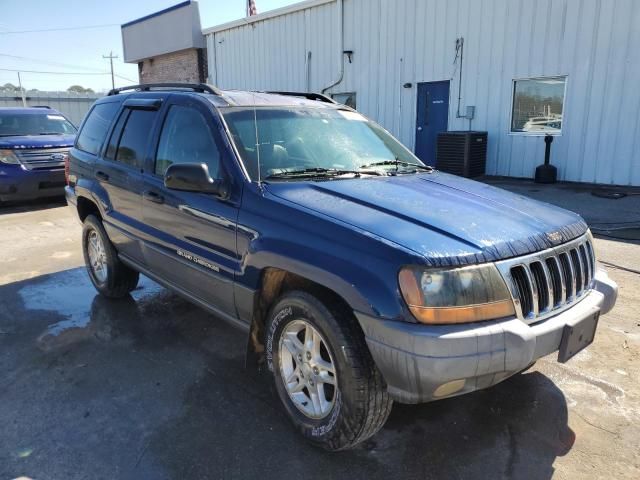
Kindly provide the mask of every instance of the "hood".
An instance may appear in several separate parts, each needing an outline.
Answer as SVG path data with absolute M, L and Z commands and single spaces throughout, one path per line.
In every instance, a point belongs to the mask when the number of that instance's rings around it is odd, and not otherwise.
M 428 264 L 435 266 L 449 266 L 494 261 L 535 252 L 566 242 L 584 233 L 588 228 L 580 216 L 570 211 L 481 183 L 439 172 L 379 178 L 368 178 L 314 182 L 281 182 L 268 184 L 267 190 L 274 195 L 297 205 L 323 214 L 413 251 L 425 258 Z
M 30 135 L 26 136 L 22 136 L 0 137 L 0 149 L 37 149 L 46 148 L 69 147 L 73 146 L 75 138 L 75 135 Z

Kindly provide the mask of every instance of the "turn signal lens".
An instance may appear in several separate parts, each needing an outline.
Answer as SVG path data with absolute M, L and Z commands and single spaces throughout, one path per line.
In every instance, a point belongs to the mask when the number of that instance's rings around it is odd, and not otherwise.
M 399 286 L 404 299 L 415 318 L 422 323 L 433 324 L 446 324 L 465 323 L 489 320 L 515 315 L 514 305 L 506 285 L 494 264 L 487 264 L 477 266 L 449 269 L 430 270 L 419 267 L 404 267 L 399 274 Z
M 445 324 L 466 323 L 489 320 L 515 315 L 513 303 L 510 299 L 498 302 L 464 307 L 446 307 L 434 308 L 413 306 L 409 305 L 409 309 L 417 320 L 423 323 L 434 324 Z

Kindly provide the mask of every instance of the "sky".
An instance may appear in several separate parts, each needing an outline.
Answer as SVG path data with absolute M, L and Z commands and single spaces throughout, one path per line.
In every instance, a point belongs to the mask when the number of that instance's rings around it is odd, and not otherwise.
M 101 57 L 112 52 L 120 58 L 114 60 L 115 84 L 119 86 L 137 83 L 137 65 L 122 62 L 122 41 L 119 25 L 182 2 L 179 0 L 0 0 L 0 85 L 7 83 L 18 84 L 17 72 L 8 70 L 20 70 L 23 88 L 43 90 L 65 90 L 73 84 L 100 91 L 111 89 L 111 78 L 109 72 L 109 60 Z M 198 0 L 202 29 L 244 17 L 246 10 L 246 0 Z M 259 13 L 295 3 L 300 0 L 255 0 Z M 32 71 L 66 73 L 35 73 Z M 55 31 L 41 31 L 54 29 L 67 29 Z

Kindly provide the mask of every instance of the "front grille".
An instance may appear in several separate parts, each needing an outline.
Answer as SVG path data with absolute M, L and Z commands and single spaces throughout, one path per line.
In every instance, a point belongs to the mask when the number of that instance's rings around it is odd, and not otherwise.
M 521 307 L 523 311 L 531 311 L 533 307 L 533 292 L 530 287 L 525 268 L 522 266 L 516 266 L 511 269 L 511 273 L 517 293 L 516 294 L 520 301 Z
M 39 182 L 38 187 L 40 189 L 63 188 L 66 184 L 66 182 L 62 181 L 57 181 L 59 182 L 53 181 L 47 181 L 45 182 Z
M 595 272 L 595 258 L 590 236 L 587 234 L 581 238 L 555 248 L 519 259 L 514 259 L 498 263 L 499 267 L 510 283 L 510 288 L 517 307 L 519 316 L 529 322 L 536 321 L 551 314 L 555 310 L 566 307 L 578 300 L 591 288 Z
M 20 162 L 27 170 L 39 170 L 64 169 L 64 160 L 61 156 L 69 152 L 69 147 L 62 147 L 60 148 L 30 149 L 16 150 L 14 151 Z

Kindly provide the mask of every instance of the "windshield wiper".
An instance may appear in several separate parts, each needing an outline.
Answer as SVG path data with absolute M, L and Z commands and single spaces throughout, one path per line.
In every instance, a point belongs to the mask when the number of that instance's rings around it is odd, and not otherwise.
M 43 133 L 39 133 L 39 135 L 63 135 L 63 133 L 59 132 L 41 132 Z
M 433 167 L 404 161 L 400 161 L 396 156 L 396 160 L 386 160 L 362 165 L 358 168 L 362 169 L 374 167 L 378 166 L 391 165 L 396 166 L 396 170 L 400 166 L 406 166 L 413 167 L 427 171 L 434 171 Z
M 315 168 L 310 168 L 294 170 L 284 170 L 279 172 L 275 172 L 265 177 L 265 180 L 283 178 L 303 178 L 326 177 L 334 177 L 343 175 L 352 174 L 356 177 L 359 177 L 364 174 L 367 175 L 382 175 L 382 173 L 378 171 L 369 171 L 357 170 L 339 169 L 319 167 L 313 167 Z

